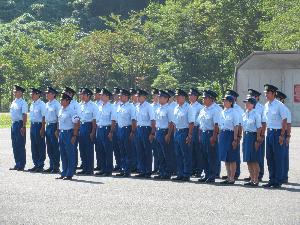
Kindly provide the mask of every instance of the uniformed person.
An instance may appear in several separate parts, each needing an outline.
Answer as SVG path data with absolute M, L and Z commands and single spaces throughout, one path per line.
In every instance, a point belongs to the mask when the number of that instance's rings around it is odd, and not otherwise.
M 79 140 L 79 148 L 81 155 L 83 166 L 83 170 L 76 174 L 92 175 L 94 172 L 94 144 L 96 133 L 96 118 L 98 109 L 96 104 L 91 101 L 91 96 L 92 98 L 93 93 L 90 89 L 86 88 L 82 88 L 80 94 L 79 92 L 82 103 L 81 104 L 81 108 L 79 116 L 80 117 Z
M 58 140 L 55 135 L 55 132 L 58 128 L 58 114 L 61 107 L 60 103 L 56 100 L 56 97 L 58 93 L 58 91 L 51 87 L 48 87 L 45 93 L 46 93 L 46 97 L 48 101 L 46 104 L 45 116 L 46 128 L 46 140 L 47 152 L 49 159 L 49 164 L 50 164 L 48 169 L 44 170 L 44 172 L 59 173 L 60 161 L 60 157 Z
M 257 103 L 256 99 L 252 97 L 249 97 L 244 100 L 246 111 L 243 115 L 242 127 L 243 131 L 243 162 L 247 162 L 249 173 L 251 178 L 249 182 L 244 183 L 244 185 L 258 186 L 259 182 L 259 172 L 260 168 L 259 166 L 260 146 L 263 142 L 263 138 L 261 138 L 261 126 L 262 128 L 261 120 L 261 116 L 257 112 L 255 108 Z
M 260 148 L 258 152 L 259 154 L 259 165 L 260 169 L 259 176 L 259 181 L 263 181 L 262 180 L 264 173 L 264 167 L 265 149 L 265 133 L 261 134 L 262 142 L 260 146 Z M 264 106 L 259 102 L 261 93 L 253 89 L 248 89 L 248 93 L 249 97 L 254 97 L 257 102 L 255 106 L 255 110 L 260 116 L 262 121 L 263 112 L 264 110 Z M 250 181 L 252 179 L 249 177 L 243 179 L 246 181 Z
M 131 171 L 134 172 L 141 172 L 141 163 L 139 159 L 140 159 L 138 149 L 137 135 L 135 135 L 133 142 L 132 148 L 133 146 L 132 157 L 132 162 Z M 135 88 L 131 88 L 129 89 L 130 95 L 130 100 L 132 104 L 133 104 L 135 108 L 137 107 L 139 103 L 138 101 L 137 90 L 133 89 Z
M 188 94 L 189 96 L 189 102 L 195 116 L 195 122 L 193 130 L 193 134 L 191 146 L 192 148 L 192 172 L 195 177 L 201 177 L 201 175 L 203 171 L 203 158 L 201 154 L 201 145 L 199 141 L 199 124 L 197 121 L 197 119 L 201 110 L 203 107 L 198 101 L 198 96 L 199 98 L 200 94 L 198 90 L 194 88 L 191 88 Z
M 31 145 L 32 159 L 34 164 L 33 168 L 29 169 L 29 171 L 34 172 L 41 172 L 43 171 L 44 163 L 46 156 L 45 133 L 45 103 L 40 99 L 42 92 L 41 90 L 35 88 L 31 88 L 31 93 L 32 103 L 30 107 L 30 123 L 31 121 L 30 131 Z
M 130 96 L 130 92 L 125 89 L 121 89 L 119 94 L 120 98 L 121 104 L 118 105 L 117 111 L 117 121 L 118 125 L 117 134 L 119 147 L 121 155 L 121 163 L 122 169 L 121 173 L 116 174 L 116 176 L 129 177 L 131 176 L 132 154 L 132 145 L 136 130 L 136 112 L 135 108 L 129 101 Z
M 136 131 L 137 141 L 138 150 L 140 159 L 139 160 L 141 166 L 141 170 L 137 177 L 151 178 L 152 168 L 152 147 L 151 145 L 154 140 L 155 134 L 155 119 L 153 107 L 146 101 L 148 94 L 146 91 L 139 89 L 136 94 L 138 97 L 139 104 L 137 105 L 136 110 L 137 127 Z M 157 149 L 157 145 L 155 148 Z
M 227 174 L 227 179 L 221 183 L 225 184 L 235 184 L 235 177 L 238 159 L 239 155 L 238 142 L 239 124 L 240 124 L 239 116 L 237 111 L 233 109 L 234 105 L 234 97 L 229 95 L 225 95 L 227 96 L 223 98 L 223 104 L 224 108 L 220 115 L 220 121 L 219 126 L 220 130 L 218 143 L 220 156 L 221 161 L 224 161 L 225 163 Z
M 189 181 L 190 179 L 192 167 L 192 152 L 191 147 L 193 130 L 195 119 L 192 108 L 190 106 L 184 99 L 188 96 L 186 92 L 180 89 L 176 89 L 175 95 L 177 100 L 177 105 L 174 110 L 173 115 L 172 121 L 175 127 L 175 131 L 174 142 L 177 166 L 177 176 L 171 180 L 182 181 Z
M 218 161 L 219 163 L 218 147 L 217 149 L 218 141 L 219 124 L 220 112 L 221 110 L 217 107 L 215 102 L 218 95 L 214 91 L 210 90 L 204 90 L 202 94 L 204 107 L 200 111 L 197 120 L 199 124 L 199 128 L 201 145 L 202 149 L 201 148 L 203 159 L 203 165 L 205 176 L 199 179 L 198 182 L 214 183 L 217 173 Z
M 265 93 L 267 101 L 264 108 L 263 123 L 265 123 L 267 128 L 266 147 L 266 155 L 269 173 L 269 182 L 263 186 L 268 188 L 272 187 L 277 188 L 281 188 L 283 170 L 284 146 L 285 134 L 286 136 L 287 119 L 286 110 L 281 102 L 276 99 L 276 92 L 278 88 L 274 86 L 269 84 L 265 84 Z
M 159 170 L 159 166 L 160 164 L 159 159 L 158 144 L 156 138 L 154 138 L 154 139 L 151 145 L 152 145 L 153 158 L 154 164 L 154 168 L 152 172 L 152 174 L 157 174 Z M 159 106 L 159 97 L 158 99 L 159 90 L 157 88 L 153 88 L 151 91 L 152 99 L 151 107 L 152 106 L 154 113 Z
M 106 88 L 103 88 L 101 92 L 102 100 L 103 104 L 99 105 L 98 112 L 96 119 L 97 127 L 97 135 L 96 140 L 98 144 L 96 145 L 99 149 L 97 151 L 101 160 L 101 171 L 95 174 L 96 175 L 111 176 L 113 169 L 113 153 L 112 144 L 115 127 L 116 115 L 114 106 L 110 103 L 110 99 L 112 95 Z
M 10 169 L 10 170 L 14 170 L 23 171 L 25 167 L 26 163 L 26 151 L 25 147 L 26 139 L 26 127 L 28 107 L 27 103 L 23 98 L 23 94 L 25 91 L 25 89 L 17 85 L 14 85 L 14 91 L 13 89 L 15 99 L 12 103 L 10 107 L 10 114 L 12 123 L 11 128 L 11 135 L 12 145 L 15 162 L 15 166 L 11 168 Z
M 283 160 L 283 173 L 282 182 L 280 182 L 284 184 L 288 183 L 288 179 L 289 163 L 289 145 L 291 134 L 291 112 L 288 107 L 284 104 L 287 97 L 285 94 L 279 91 L 276 91 L 276 95 L 277 99 L 283 103 L 286 110 L 287 120 L 287 126 L 285 138 L 284 148 L 285 148 Z
M 114 171 L 119 171 L 122 169 L 121 160 L 121 155 L 118 142 L 117 133 L 118 127 L 117 120 L 116 122 L 116 128 L 113 135 L 113 151 L 115 159 L 116 164 L 113 170 Z M 121 103 L 119 94 L 120 92 L 120 88 L 118 87 L 114 87 L 113 90 L 113 101 L 114 99 L 113 105 L 116 113 L 118 107 Z
M 62 93 L 60 101 L 62 106 L 59 112 L 58 117 L 58 130 L 56 131 L 56 135 L 59 139 L 59 147 L 62 164 L 62 169 L 61 176 L 56 178 L 57 179 L 72 180 L 75 170 L 75 147 L 78 134 L 79 126 L 79 117 L 76 110 L 74 108 L 70 103 L 72 101 L 72 97 L 67 94 L 69 93 Z
M 65 87 L 63 91 L 63 92 L 70 96 L 71 96 L 72 99 L 70 103 L 70 107 L 74 109 L 77 113 L 78 116 L 80 113 L 80 105 L 76 100 L 75 98 L 76 92 L 73 88 L 66 86 Z M 82 159 L 81 158 L 81 163 L 79 167 L 78 166 L 78 136 L 77 138 L 74 147 L 75 147 L 74 152 L 75 150 L 75 168 L 78 169 L 83 169 L 82 163 Z
M 172 162 L 171 160 L 172 154 L 170 150 L 170 142 L 173 128 L 172 121 L 172 112 L 170 109 L 168 102 L 170 96 L 165 90 L 159 90 L 159 107 L 155 110 L 156 132 L 157 147 L 159 158 L 159 175 L 155 176 L 154 175 L 154 179 L 160 179 L 167 180 L 171 178 L 172 172 Z
M 101 148 L 98 145 L 97 147 L 98 143 L 97 138 L 95 141 L 95 146 L 96 162 L 96 168 L 95 166 L 94 171 L 102 171 L 101 164 L 104 163 L 100 161 L 102 160 L 101 157 L 101 153 L 97 151 Z M 102 96 L 101 93 L 102 89 L 98 87 L 97 86 L 94 90 L 94 102 L 97 106 L 99 110 L 99 107 L 103 104 L 102 100 Z

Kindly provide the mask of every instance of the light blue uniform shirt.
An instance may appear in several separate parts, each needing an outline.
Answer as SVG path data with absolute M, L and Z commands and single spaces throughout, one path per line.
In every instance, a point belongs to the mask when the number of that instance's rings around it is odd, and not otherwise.
M 238 126 L 240 123 L 240 121 L 238 113 L 234 108 L 231 108 L 227 109 L 223 109 L 220 115 L 220 121 L 219 126 L 221 130 L 231 130 L 233 131 L 235 126 Z
M 257 113 L 261 116 L 261 120 L 263 116 L 264 106 L 260 103 L 258 101 L 255 107 L 256 114 Z
M 215 124 L 219 124 L 220 114 L 222 110 L 217 104 L 214 103 L 208 107 L 204 106 L 200 111 L 197 120 L 199 124 L 199 128 L 203 131 L 214 130 L 214 128 Z
M 246 111 L 243 115 L 243 123 L 242 121 L 243 130 L 249 132 L 257 132 L 257 128 L 258 129 L 262 127 L 261 121 L 261 117 L 258 112 L 254 109 L 249 112 L 250 111 Z
M 161 105 L 156 109 L 155 113 L 156 127 L 162 129 L 167 129 L 169 124 L 172 120 L 172 112 L 170 108 L 168 103 Z
M 152 108 L 153 106 L 153 111 L 155 112 L 160 106 L 160 104 L 156 102 L 152 102 L 154 103 L 151 103 Z
M 74 99 L 72 99 L 69 106 L 75 110 L 78 116 L 79 115 L 80 115 L 81 110 L 81 106 L 80 103 L 79 103 Z
M 266 103 L 264 109 L 263 118 L 263 122 L 266 122 L 267 128 L 276 129 L 281 129 L 282 127 L 282 120 L 287 119 L 286 110 L 283 103 L 282 103 L 276 99 L 274 99 L 271 103 L 269 102 Z
M 96 101 L 94 102 L 98 107 L 103 104 L 103 101 L 101 100 Z
M 189 123 L 194 123 L 195 121 L 195 117 L 192 109 L 190 105 L 186 102 L 184 104 L 180 106 L 177 103 L 177 105 L 174 109 L 172 121 L 175 124 L 176 128 L 177 129 L 189 128 Z
M 288 107 L 284 104 L 285 109 L 286 109 L 287 123 L 291 123 L 291 112 Z
M 136 120 L 136 110 L 132 103 L 127 102 L 123 104 L 119 104 L 116 113 L 117 111 L 117 122 L 119 127 L 129 126 L 132 124 L 132 120 Z
M 233 109 L 236 110 L 238 117 L 240 126 L 242 123 L 243 118 L 242 117 L 244 113 L 244 110 L 236 103 L 234 103 L 234 105 Z
M 61 108 L 59 111 L 58 117 L 59 129 L 62 130 L 69 130 L 74 128 L 74 124 L 78 121 L 79 121 L 79 116 L 78 116 L 76 111 L 72 105 L 70 104 L 65 108 L 61 107 Z
M 150 103 L 149 104 L 146 100 L 143 104 L 138 104 L 136 107 L 136 111 L 137 125 L 140 126 L 151 126 L 151 121 L 153 121 L 155 119 L 154 110 Z
M 109 102 L 105 103 L 107 104 L 103 104 L 98 107 L 98 111 L 96 119 L 97 126 L 110 126 L 113 120 L 116 121 L 115 107 Z
M 47 102 L 46 105 L 45 119 L 46 123 L 57 123 L 58 121 L 58 114 L 61 107 L 61 104 L 55 99 L 54 98 L 51 102 Z
M 30 121 L 33 122 L 42 122 L 43 117 L 45 117 L 46 106 L 44 102 L 40 99 L 36 100 L 38 101 L 32 102 L 32 103 L 30 107 Z
M 22 98 L 17 99 L 17 98 L 11 103 L 10 110 L 11 119 L 13 122 L 23 120 L 23 114 L 26 114 L 28 111 L 28 105 L 24 99 Z
M 79 118 L 80 116 L 80 121 L 83 123 L 87 122 L 91 122 L 95 119 L 96 119 L 98 111 L 97 105 L 91 101 L 87 101 L 89 102 L 84 102 L 80 104 L 80 113 Z
M 174 102 L 168 103 L 170 109 L 172 113 L 172 118 L 174 114 L 174 110 L 177 105 L 177 103 L 173 101 Z M 173 122 L 173 117 L 172 120 Z
M 193 125 L 198 126 L 199 126 L 199 123 L 197 119 L 199 116 L 200 111 L 203 109 L 203 105 L 202 105 L 198 102 L 197 101 L 192 104 L 190 104 L 191 107 L 193 111 L 193 113 L 195 117 L 195 124 Z

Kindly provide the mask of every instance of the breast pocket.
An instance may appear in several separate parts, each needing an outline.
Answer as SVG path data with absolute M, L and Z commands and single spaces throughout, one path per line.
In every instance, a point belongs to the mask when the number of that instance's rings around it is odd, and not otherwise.
M 102 116 L 103 120 L 107 121 L 110 120 L 110 113 L 108 112 L 103 112 L 101 116 Z
M 270 116 L 272 120 L 276 120 L 277 116 L 277 115 L 276 111 L 270 111 Z

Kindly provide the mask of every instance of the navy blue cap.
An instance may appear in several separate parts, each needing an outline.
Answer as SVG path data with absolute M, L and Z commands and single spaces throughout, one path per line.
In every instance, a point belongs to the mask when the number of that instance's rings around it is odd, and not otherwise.
M 229 95 L 237 98 L 238 96 L 239 98 L 239 94 L 233 90 L 227 89 L 225 93 L 225 95 Z
M 285 99 L 288 97 L 282 92 L 277 90 L 276 93 L 276 97 L 280 99 Z
M 19 91 L 23 93 L 25 92 L 25 89 L 23 87 L 16 85 L 14 85 L 14 91 Z
M 63 99 L 70 100 L 71 102 L 72 98 L 68 93 L 63 92 L 61 95 L 61 99 Z
M 247 97 L 243 102 L 245 103 L 248 102 L 254 105 L 255 106 L 257 102 L 255 98 L 251 97 Z
M 261 93 L 253 89 L 248 89 L 248 92 L 250 96 L 258 97 L 262 94 Z
M 36 88 L 31 88 L 31 93 L 37 94 L 41 94 L 42 92 L 42 91 Z
M 155 88 L 154 87 L 151 91 L 151 94 L 154 95 L 158 95 L 159 93 L 159 89 Z
M 168 89 L 167 92 L 170 96 L 171 97 L 175 96 L 175 92 L 172 90 Z
M 137 90 L 133 89 L 135 88 L 130 88 L 129 91 L 131 95 L 133 95 L 137 94 Z
M 273 85 L 267 84 L 264 85 L 265 91 L 265 92 L 272 91 L 270 92 L 275 92 L 279 89 Z
M 200 92 L 195 88 L 190 88 L 188 95 L 200 96 Z
M 102 88 L 100 93 L 101 95 L 112 96 L 112 93 L 107 89 L 106 88 Z
M 188 95 L 186 92 L 181 89 L 176 89 L 175 94 L 175 96 L 182 96 L 187 97 Z
M 164 97 L 169 98 L 172 96 L 170 96 L 168 92 L 167 94 L 167 92 L 163 90 L 159 90 L 159 94 L 157 95 L 160 97 Z
M 101 94 L 99 93 L 103 90 L 99 87 L 95 87 L 97 88 L 94 88 L 94 93 L 97 94 Z
M 114 87 L 113 89 L 113 93 L 111 94 L 115 95 L 118 95 L 119 94 L 121 89 L 118 87 Z
M 147 92 L 144 90 L 138 89 L 136 95 L 141 96 L 148 96 L 148 92 Z
M 130 92 L 129 91 L 125 89 L 121 89 L 118 95 L 130 96 Z
M 55 95 L 59 93 L 57 90 L 50 86 L 48 86 L 46 91 L 44 92 L 46 93 L 50 93 L 55 94 Z
M 230 95 L 225 95 L 225 97 L 221 99 L 224 101 L 226 100 L 227 101 L 234 103 L 234 97 Z
M 74 96 L 76 93 L 76 91 L 70 87 L 66 86 L 65 87 L 64 92 L 72 93 Z
M 203 97 L 208 97 L 214 99 L 216 99 L 218 96 L 219 95 L 215 92 L 211 90 L 204 90 L 202 96 Z
M 81 88 L 80 92 L 81 94 L 85 94 L 90 96 L 94 94 L 93 93 L 90 89 L 86 88 Z

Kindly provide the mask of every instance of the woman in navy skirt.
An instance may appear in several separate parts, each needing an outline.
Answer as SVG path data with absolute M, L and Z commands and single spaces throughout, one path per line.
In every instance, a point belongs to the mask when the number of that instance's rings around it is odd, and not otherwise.
M 257 102 L 255 98 L 249 97 L 245 100 L 244 99 L 246 111 L 243 115 L 242 128 L 243 126 L 243 162 L 247 162 L 248 168 L 250 175 L 251 181 L 243 184 L 245 185 L 254 186 L 258 186 L 259 182 L 258 178 L 260 170 L 259 163 L 258 164 L 259 156 L 259 147 L 263 141 L 263 139 L 261 136 L 261 130 L 262 124 L 260 115 L 255 111 L 255 106 Z
M 220 155 L 220 160 L 225 162 L 227 173 L 227 180 L 223 181 L 222 184 L 234 184 L 235 182 L 234 178 L 236 170 L 236 161 L 238 160 L 239 154 L 237 146 L 238 144 L 238 135 L 239 117 L 237 114 L 236 110 L 233 109 L 234 99 L 232 96 L 228 95 L 223 98 L 223 104 L 224 108 L 220 116 L 220 125 L 219 123 L 220 130 L 218 146 Z

